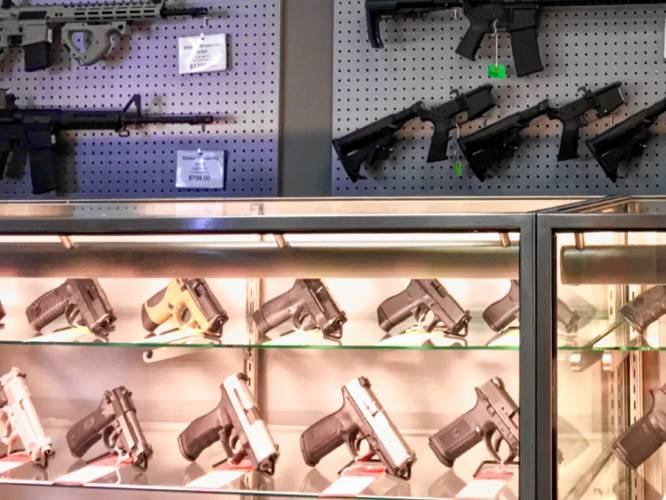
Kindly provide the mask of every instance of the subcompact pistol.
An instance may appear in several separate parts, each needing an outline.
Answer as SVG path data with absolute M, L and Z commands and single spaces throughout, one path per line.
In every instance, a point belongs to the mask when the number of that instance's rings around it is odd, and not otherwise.
M 372 391 L 369 380 L 361 376 L 342 387 L 343 405 L 339 410 L 323 418 L 306 429 L 301 436 L 301 449 L 306 465 L 316 466 L 322 458 L 346 442 L 353 456 L 358 458 L 361 442 L 366 441 L 371 451 L 383 464 L 388 474 L 404 479 L 409 479 L 412 465 L 416 460 L 415 452 L 410 448 Z
M 430 437 L 429 442 L 431 448 L 439 460 L 448 467 L 453 467 L 455 460 L 481 441 L 485 439 L 488 450 L 497 462 L 507 463 L 513 461 L 519 452 L 519 408 L 506 390 L 503 382 L 499 377 L 495 377 L 479 387 L 475 388 L 477 395 L 477 403 L 473 408 Z M 499 454 L 502 441 L 506 442 L 509 449 L 509 456 L 502 460 Z
M 228 315 L 204 279 L 173 278 L 166 287 L 155 294 L 142 305 L 141 316 L 144 329 L 153 334 L 157 328 L 171 319 L 181 328 L 188 328 L 212 337 L 221 337 L 224 323 L 228 320 Z
M 520 307 L 520 289 L 518 280 L 511 280 L 510 288 L 505 296 L 490 304 L 483 312 L 482 316 L 487 325 L 495 332 L 503 332 L 512 323 L 518 318 Z M 580 317 L 576 312 L 572 310 L 560 299 L 557 300 L 557 318 L 558 328 L 567 333 L 571 333 L 577 330 Z
M 265 337 L 268 332 L 291 319 L 295 328 L 305 330 L 319 329 L 327 337 L 339 340 L 342 336 L 342 326 L 347 320 L 345 312 L 340 310 L 329 291 L 320 279 L 296 279 L 291 289 L 265 303 L 252 315 L 260 336 Z
M 31 327 L 36 331 L 41 331 L 45 326 L 64 315 L 71 326 L 82 326 L 87 328 L 94 334 L 106 337 L 112 330 L 116 317 L 108 299 L 104 291 L 98 281 L 93 279 L 67 279 L 63 284 L 45 293 L 28 306 L 26 310 L 26 315 Z
M 384 300 L 377 308 L 377 316 L 380 327 L 387 332 L 408 318 L 413 315 L 420 322 L 424 321 L 430 312 L 433 318 L 425 326 L 426 331 L 430 332 L 438 325 L 442 327 L 445 334 L 459 336 L 466 336 L 471 315 L 469 311 L 463 309 L 459 304 L 440 282 L 435 279 L 424 280 L 420 279 L 412 279 L 403 291 Z
M 102 401 L 97 409 L 73 425 L 66 434 L 67 443 L 73 456 L 80 458 L 96 443 L 101 440 L 110 451 L 118 452 L 122 456 L 129 456 L 135 466 L 141 469 L 145 469 L 153 452 L 152 448 L 146 439 L 136 414 L 136 410 L 131 393 L 123 385 L 105 392 Z
M 242 374 L 235 374 L 226 378 L 221 386 L 221 399 L 217 407 L 208 413 L 191 422 L 178 438 L 179 449 L 184 458 L 194 462 L 203 451 L 215 442 L 220 441 L 230 462 L 236 464 L 247 457 L 256 470 L 273 475 L 279 451 L 258 409 L 255 404 Z
M 666 384 L 651 392 L 653 403 L 649 411 L 620 435 L 614 442 L 612 447 L 615 454 L 625 465 L 635 469 L 644 463 L 653 453 L 657 451 L 666 440 Z
M 15 442 L 19 441 L 30 457 L 33 463 L 46 468 L 49 459 L 55 452 L 50 438 L 46 435 L 31 398 L 26 381 L 26 377 L 16 366 L 4 375 L 0 376 L 0 424 L 0 428 L 4 427 L 4 433 L 0 437 L 0 441 L 10 449 Z

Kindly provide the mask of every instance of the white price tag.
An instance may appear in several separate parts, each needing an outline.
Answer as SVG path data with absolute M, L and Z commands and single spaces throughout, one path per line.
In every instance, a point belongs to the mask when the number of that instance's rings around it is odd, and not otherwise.
M 54 483 L 58 484 L 75 485 L 83 485 L 91 483 L 110 474 L 117 473 L 123 467 L 131 464 L 131 459 L 125 459 L 119 463 L 117 455 L 112 454 L 95 461 L 81 468 L 66 474 L 57 478 Z
M 228 469 L 230 470 L 218 470 L 212 471 L 186 484 L 186 487 L 193 488 L 202 488 L 219 489 L 242 477 L 247 471 L 246 469 L 236 470 Z
M 208 72 L 223 71 L 227 69 L 227 43 L 226 34 L 203 34 L 198 36 L 179 37 L 178 42 L 178 52 L 179 74 L 186 74 Z
M 456 499 L 495 500 L 507 484 L 507 480 L 495 479 L 475 479 L 456 495 Z
M 225 185 L 225 172 L 226 168 L 224 151 L 209 151 L 197 150 L 191 151 L 179 150 L 177 154 L 176 188 L 183 188 L 214 189 L 224 189 Z
M 362 462 L 358 462 L 349 466 L 349 467 L 342 471 L 340 477 L 319 495 L 323 497 L 355 497 L 361 494 L 365 490 L 374 482 L 385 474 L 385 468 L 382 466 L 371 465 Z
M 25 464 L 31 462 L 30 456 L 26 453 L 20 453 L 12 454 L 4 457 L 0 459 L 0 474 L 8 472 Z

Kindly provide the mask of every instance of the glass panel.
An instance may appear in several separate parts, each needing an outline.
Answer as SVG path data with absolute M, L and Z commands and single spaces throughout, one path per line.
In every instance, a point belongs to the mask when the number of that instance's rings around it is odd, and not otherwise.
M 617 201 L 594 200 L 587 204 L 583 204 L 570 208 L 562 207 L 563 212 L 599 213 L 610 214 L 640 214 L 661 215 L 666 214 L 666 197 L 633 196 L 629 198 Z
M 501 466 L 491 460 L 510 458 L 518 449 L 519 355 L 519 234 L 490 232 L 426 233 L 363 233 L 347 234 L 89 235 L 51 236 L 0 236 L 0 296 L 5 312 L 0 337 L 0 376 L 16 365 L 24 372 L 35 406 L 57 451 L 45 472 L 27 464 L 0 476 L 0 482 L 52 481 L 83 464 L 71 455 L 65 435 L 72 425 L 100 407 L 104 391 L 123 385 L 132 392 L 138 420 L 155 452 L 145 473 L 130 467 L 103 480 L 107 487 L 191 492 L 188 481 L 210 471 L 225 455 L 216 430 L 206 429 L 214 441 L 193 465 L 180 452 L 177 437 L 194 420 L 212 411 L 221 400 L 221 382 L 243 371 L 259 409 L 237 411 L 254 422 L 257 417 L 265 421 L 281 451 L 274 477 L 256 474 L 221 491 L 238 496 L 242 488 L 258 496 L 317 496 L 353 458 L 343 441 L 314 468 L 307 465 L 300 446 L 303 430 L 345 406 L 357 420 L 382 416 L 373 403 L 344 387 L 367 376 L 374 393 L 417 458 L 409 481 L 385 476 L 360 493 L 363 498 L 451 498 L 490 468 L 501 469 L 502 499 L 517 498 L 519 473 L 516 465 Z M 430 438 L 447 427 L 449 431 L 438 438 L 455 460 L 455 468 L 447 467 L 430 446 Z M 505 438 L 487 445 L 478 429 L 488 433 L 502 423 Z M 100 442 L 83 456 L 89 460 L 108 449 Z M 339 424 L 353 446 L 348 414 Z M 84 419 L 81 428 L 92 429 L 96 419 Z M 391 432 L 379 426 L 382 444 Z M 367 442 L 357 452 L 363 457 L 370 449 Z M 390 439 L 384 447 L 396 452 Z M 456 440 L 463 433 L 464 445 Z
M 666 456 L 661 446 L 666 429 L 662 416 L 665 410 L 662 385 L 666 380 L 666 286 L 665 266 L 666 232 L 656 231 L 616 232 L 590 232 L 577 235 L 566 233 L 557 234 L 557 307 L 560 317 L 567 308 L 579 316 L 574 328 L 567 330 L 561 320 L 558 324 L 557 345 L 557 417 L 558 498 L 661 499 L 666 491 L 666 477 L 663 473 Z

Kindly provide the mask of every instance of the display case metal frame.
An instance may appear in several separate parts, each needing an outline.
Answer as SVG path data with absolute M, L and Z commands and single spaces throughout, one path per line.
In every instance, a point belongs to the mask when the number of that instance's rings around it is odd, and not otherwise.
M 650 196 L 619 196 L 583 201 L 539 211 L 536 216 L 536 296 L 536 364 L 535 375 L 536 381 L 534 405 L 537 417 L 535 437 L 537 462 L 535 473 L 535 495 L 540 500 L 553 500 L 558 498 L 555 450 L 557 446 L 556 422 L 557 416 L 557 332 L 555 308 L 557 297 L 555 290 L 557 271 L 556 234 L 565 232 L 572 233 L 611 231 L 649 231 L 666 230 L 666 214 L 619 212 L 601 212 L 623 204 L 652 200 L 666 201 L 666 197 Z M 583 241 L 577 238 L 577 244 Z
M 142 202 L 108 201 L 107 210 L 100 209 L 98 214 L 88 214 L 84 217 L 73 217 L 72 212 L 85 202 L 52 203 L 17 203 L 23 213 L 28 214 L 32 211 L 48 215 L 22 216 L 13 217 L 0 214 L 0 235 L 57 235 L 65 238 L 73 234 L 123 235 L 195 233 L 202 234 L 242 233 L 259 233 L 276 234 L 292 232 L 306 233 L 369 232 L 520 232 L 519 250 L 520 294 L 520 322 L 521 328 L 520 355 L 520 498 L 529 499 L 540 498 L 535 491 L 537 466 L 536 443 L 537 418 L 534 404 L 537 386 L 537 348 L 535 306 L 535 212 L 475 213 L 362 214 L 292 215 L 262 215 L 261 206 L 267 202 L 276 201 L 289 203 L 289 199 L 271 200 L 263 199 L 243 202 L 256 204 L 256 215 L 210 215 L 202 216 L 144 217 L 139 209 Z M 211 206 L 242 202 L 234 200 L 229 202 L 203 202 Z M 330 203 L 339 203 L 343 200 L 333 198 Z M 441 397 L 447 397 L 443 389 Z M 326 202 L 320 198 L 316 203 Z

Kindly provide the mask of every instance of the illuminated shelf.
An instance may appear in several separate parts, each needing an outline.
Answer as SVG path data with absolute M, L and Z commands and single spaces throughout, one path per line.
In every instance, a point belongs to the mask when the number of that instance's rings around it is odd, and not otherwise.
M 338 477 L 337 472 L 351 459 L 346 446 L 342 446 L 324 458 L 315 469 L 304 464 L 300 449 L 300 434 L 306 427 L 284 426 L 271 426 L 271 432 L 280 450 L 274 477 L 254 473 L 244 481 L 236 480 L 223 489 L 193 488 L 184 485 L 211 470 L 213 465 L 224 458 L 221 444 L 215 444 L 203 452 L 197 463 L 190 463 L 180 455 L 176 438 L 187 424 L 147 422 L 143 424 L 147 439 L 153 447 L 154 453 L 145 472 L 129 466 L 122 469 L 119 484 L 116 475 L 106 476 L 89 486 L 95 487 L 174 492 L 192 492 L 302 498 L 314 498 Z M 416 453 L 417 460 L 413 467 L 411 480 L 406 481 L 387 476 L 379 479 L 359 496 L 363 498 L 429 499 L 434 498 L 451 498 L 470 481 L 479 463 L 488 457 L 485 447 L 479 444 L 458 460 L 454 469 L 449 469 L 439 462 L 428 446 L 428 437 L 435 429 L 424 431 L 402 431 L 406 440 Z M 52 437 L 56 452 L 45 471 L 29 463 L 0 476 L 0 483 L 53 486 L 57 478 L 85 464 L 70 455 L 65 442 L 65 434 L 69 423 L 50 424 L 47 420 L 46 432 Z M 518 490 L 518 477 L 516 473 L 507 487 L 516 494 Z M 104 452 L 104 447 L 99 443 L 88 453 L 93 457 Z

